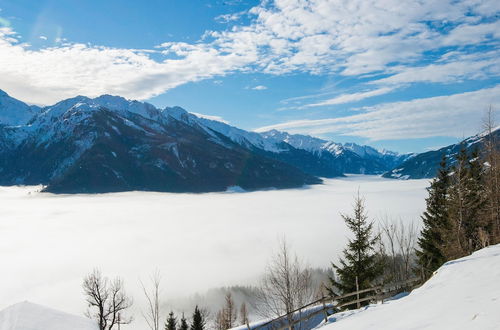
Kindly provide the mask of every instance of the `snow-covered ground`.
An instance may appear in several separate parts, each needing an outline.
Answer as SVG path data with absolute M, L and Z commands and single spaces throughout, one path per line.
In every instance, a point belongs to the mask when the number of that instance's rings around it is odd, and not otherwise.
M 126 329 L 142 329 L 139 309 L 143 301 L 138 278 L 145 280 L 156 268 L 162 272 L 165 298 L 185 296 L 217 286 L 254 283 L 264 269 L 279 236 L 285 235 L 296 252 L 312 266 L 328 267 L 343 248 L 348 232 L 338 212 L 350 212 L 353 198 L 358 188 L 365 197 L 370 217 L 377 218 L 386 214 L 417 221 L 425 205 L 427 180 L 398 181 L 371 176 L 353 176 L 346 178 L 326 180 L 324 185 L 318 185 L 311 188 L 240 193 L 178 194 L 137 192 L 95 195 L 55 195 L 36 193 L 37 187 L 0 187 L 0 310 L 16 302 L 27 300 L 81 316 L 85 309 L 81 287 L 82 277 L 98 266 L 106 276 L 123 276 L 127 290 L 134 295 L 136 322 Z
M 95 322 L 83 317 L 69 314 L 43 306 L 28 302 L 21 302 L 0 311 L 0 329 L 3 330 L 98 330 L 99 328 Z
M 469 330 L 473 329 L 488 330 L 500 330 L 500 245 L 495 245 L 478 251 L 469 256 L 446 263 L 436 272 L 430 280 L 407 296 L 399 299 L 353 311 L 337 314 L 330 317 L 330 323 L 316 328 L 323 330 L 363 330 L 370 329 L 399 330 L 403 329 Z

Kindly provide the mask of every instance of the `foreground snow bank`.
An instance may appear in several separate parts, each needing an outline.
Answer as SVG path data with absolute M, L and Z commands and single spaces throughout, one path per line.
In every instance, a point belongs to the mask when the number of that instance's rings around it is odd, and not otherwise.
M 500 245 L 495 245 L 476 252 L 469 256 L 445 263 L 422 287 L 415 290 L 408 296 L 382 304 L 369 306 L 359 310 L 331 315 L 329 324 L 321 326 L 321 330 L 390 329 L 398 330 L 403 329 L 447 329 L 462 330 L 479 329 L 483 330 L 492 329 L 500 329 Z
M 28 302 L 23 302 L 11 306 L 1 311 L 0 312 L 0 330 L 98 330 L 97 324 L 91 320 L 81 317 L 69 314 L 39 305 Z

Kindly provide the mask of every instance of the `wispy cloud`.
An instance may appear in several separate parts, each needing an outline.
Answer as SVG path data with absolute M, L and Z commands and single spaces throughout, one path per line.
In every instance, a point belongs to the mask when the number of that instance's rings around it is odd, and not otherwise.
M 372 97 L 381 95 L 386 94 L 394 90 L 394 88 L 388 87 L 382 88 L 364 92 L 353 93 L 349 94 L 343 94 L 320 102 L 307 104 L 301 107 L 302 108 L 318 107 L 323 106 L 334 105 L 354 102 L 363 100 Z
M 263 85 L 259 85 L 251 88 L 253 90 L 260 90 L 258 91 L 262 90 L 266 90 L 269 88 Z
M 460 138 L 477 133 L 480 129 L 483 113 L 491 105 L 495 109 L 500 108 L 500 85 L 475 91 L 444 96 L 417 99 L 409 101 L 386 103 L 370 107 L 363 108 L 363 113 L 337 118 L 310 120 L 309 119 L 292 121 L 266 126 L 255 130 L 259 132 L 275 129 L 298 133 L 315 134 L 319 135 L 329 133 L 363 137 L 373 140 L 385 140 L 407 138 L 420 138 L 432 136 L 450 136 Z
M 241 17 L 247 13 L 246 11 L 241 11 L 241 12 L 225 14 L 217 16 L 215 19 L 217 22 L 222 23 L 228 23 L 238 21 Z
M 229 124 L 230 122 L 219 116 L 212 115 L 208 115 L 194 112 L 190 112 L 193 114 L 197 116 L 198 117 L 207 119 L 212 120 L 213 120 L 225 123 L 225 124 Z

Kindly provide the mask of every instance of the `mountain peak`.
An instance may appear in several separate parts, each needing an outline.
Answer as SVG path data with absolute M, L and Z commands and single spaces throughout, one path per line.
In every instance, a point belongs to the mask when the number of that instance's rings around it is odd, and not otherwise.
M 4 91 L 0 89 L 0 124 L 11 126 L 14 126 L 26 124 L 33 116 L 37 112 L 39 111 L 39 108 L 34 106 L 30 106 L 25 103 L 14 98 L 10 96 Z

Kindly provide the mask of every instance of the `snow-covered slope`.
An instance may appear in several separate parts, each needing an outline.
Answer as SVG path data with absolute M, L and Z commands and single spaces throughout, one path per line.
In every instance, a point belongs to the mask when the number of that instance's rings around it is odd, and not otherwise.
M 93 321 L 89 319 L 69 314 L 29 302 L 21 302 L 0 311 L 0 329 L 3 330 L 98 330 L 98 325 Z
M 476 252 L 469 256 L 449 262 L 440 267 L 430 280 L 407 296 L 402 298 L 377 305 L 371 305 L 363 309 L 331 315 L 329 324 L 321 326 L 321 330 L 360 330 L 373 329 L 396 330 L 406 329 L 467 330 L 476 329 L 487 330 L 500 329 L 500 245 L 495 245 Z

